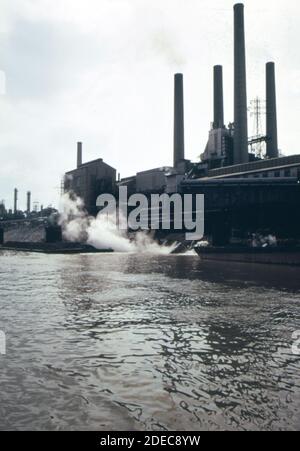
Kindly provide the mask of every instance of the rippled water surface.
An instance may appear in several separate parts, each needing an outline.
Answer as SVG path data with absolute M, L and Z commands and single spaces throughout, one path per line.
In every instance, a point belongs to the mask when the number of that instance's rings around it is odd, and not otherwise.
M 52 255 L 0 253 L 0 327 L 7 335 L 7 355 L 0 355 L 0 430 L 67 430 L 71 429 L 106 430 L 147 430 L 300 429 L 300 357 L 292 354 L 292 333 L 300 328 L 300 269 L 216 262 L 201 262 L 197 256 L 158 256 L 125 254 L 61 256 Z

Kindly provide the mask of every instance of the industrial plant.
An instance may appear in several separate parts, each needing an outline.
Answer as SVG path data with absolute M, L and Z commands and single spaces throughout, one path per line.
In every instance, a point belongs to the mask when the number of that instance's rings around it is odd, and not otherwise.
M 14 220 L 31 219 L 43 216 L 50 216 L 53 212 L 57 210 L 49 206 L 45 209 L 42 203 L 40 206 L 39 202 L 32 202 L 32 195 L 31 191 L 26 191 L 26 207 L 25 211 L 21 210 L 18 205 L 19 197 L 19 191 L 16 187 L 13 192 L 13 209 L 6 209 L 5 202 L 4 200 L 0 201 L 0 221 L 9 220 Z
M 216 65 L 213 69 L 213 95 L 214 115 L 208 135 L 207 145 L 201 154 L 200 161 L 193 162 L 185 158 L 184 95 L 183 73 L 174 74 L 174 133 L 173 166 L 160 167 L 139 172 L 131 177 L 120 179 L 116 170 L 100 158 L 89 162 L 83 162 L 83 145 L 79 141 L 77 145 L 77 167 L 64 175 L 63 191 L 75 194 L 83 199 L 87 212 L 92 215 L 97 215 L 96 200 L 99 194 L 106 193 L 116 194 L 119 186 L 126 186 L 129 194 L 138 193 L 149 195 L 156 193 L 205 194 L 205 238 L 215 245 L 225 245 L 245 241 L 250 234 L 258 231 L 274 234 L 284 242 L 297 242 L 300 238 L 300 155 L 281 156 L 278 148 L 275 63 L 266 61 L 265 72 L 266 94 L 266 133 L 249 138 L 248 131 L 248 112 L 244 4 L 234 4 L 234 117 L 227 127 L 224 115 L 223 93 L 224 87 L 222 65 Z M 265 152 L 255 152 L 252 147 L 258 144 L 265 148 Z M 15 214 L 17 214 L 17 192 L 15 192 Z M 30 196 L 28 192 L 28 212 L 30 209 Z
M 225 126 L 223 98 L 223 67 L 217 64 L 213 69 L 213 93 L 214 115 L 207 144 L 201 155 L 201 161 L 194 163 L 185 158 L 184 119 L 184 90 L 182 74 L 175 74 L 174 83 L 174 160 L 173 167 L 162 167 L 140 172 L 133 176 L 116 181 L 116 170 L 99 160 L 82 164 L 82 145 L 78 143 L 77 169 L 67 173 L 65 177 L 65 191 L 73 191 L 84 199 L 87 210 L 91 213 L 95 213 L 95 200 L 101 192 L 114 192 L 117 186 L 127 186 L 129 193 L 142 193 L 146 194 L 159 193 L 201 193 L 205 195 L 205 232 L 214 244 L 224 245 L 238 239 L 242 240 L 250 233 L 257 230 L 270 231 L 283 239 L 299 239 L 300 229 L 300 215 L 299 211 L 300 193 L 300 155 L 280 156 L 278 147 L 276 97 L 275 62 L 266 62 L 266 134 L 248 138 L 248 113 L 244 5 L 237 3 L 234 7 L 234 120 Z M 264 143 L 266 150 L 264 155 L 253 152 L 253 145 Z
M 37 202 L 31 202 L 32 195 L 31 191 L 26 191 L 26 210 L 24 211 L 18 208 L 19 195 L 19 191 L 16 187 L 13 192 L 13 209 L 6 210 L 4 201 L 0 201 L 0 245 L 7 243 L 18 243 L 23 242 L 27 243 L 42 242 L 54 242 L 62 239 L 61 230 L 56 226 L 54 217 L 57 215 L 57 210 L 50 206 L 45 208 Z

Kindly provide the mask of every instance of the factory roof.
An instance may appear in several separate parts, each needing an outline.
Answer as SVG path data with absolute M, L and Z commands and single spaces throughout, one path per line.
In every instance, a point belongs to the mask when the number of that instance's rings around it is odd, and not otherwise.
M 285 185 L 299 185 L 299 180 L 295 177 L 286 178 L 278 177 L 271 177 L 267 178 L 253 178 L 249 179 L 241 178 L 210 178 L 190 179 L 186 179 L 181 182 L 181 186 L 205 186 L 224 185 L 228 186 L 231 185 L 235 186 L 239 185 L 248 186 L 246 185 L 256 186 L 261 185 L 265 186 L 270 185 L 274 186 Z
M 155 168 L 148 170 L 137 172 L 137 175 L 149 173 L 158 172 L 167 172 L 175 170 L 174 169 L 174 168 L 169 166 L 165 166 L 163 167 Z
M 75 172 L 83 168 L 88 167 L 92 165 L 100 163 L 104 164 L 112 169 L 116 170 L 113 167 L 104 162 L 102 158 L 97 158 L 99 159 L 92 160 L 88 162 L 81 164 L 79 167 L 67 172 L 66 173 L 66 174 L 70 174 Z
M 222 178 L 243 175 L 251 173 L 255 173 L 268 170 L 277 169 L 283 169 L 292 167 L 300 165 L 300 155 L 291 155 L 293 156 L 282 157 L 270 159 L 266 159 L 258 161 L 242 164 L 215 169 L 209 170 L 208 173 L 208 178 Z

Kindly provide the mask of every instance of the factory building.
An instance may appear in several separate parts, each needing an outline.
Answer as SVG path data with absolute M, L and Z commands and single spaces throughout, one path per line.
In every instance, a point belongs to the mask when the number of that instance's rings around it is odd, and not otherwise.
M 160 193 L 165 191 L 167 182 L 166 178 L 169 174 L 173 173 L 173 167 L 162 167 L 154 169 L 146 171 L 136 173 L 136 192 L 139 193 L 151 194 L 152 193 Z
M 258 156 L 251 152 L 252 139 L 248 138 L 247 105 L 246 60 L 244 16 L 244 6 L 238 3 L 234 8 L 234 121 L 227 128 L 224 124 L 223 89 L 223 73 L 221 66 L 214 66 L 214 117 L 207 145 L 199 163 L 193 164 L 192 168 L 182 179 L 177 186 L 177 191 L 183 194 L 190 193 L 202 193 L 205 197 L 205 233 L 215 245 L 225 245 L 232 241 L 234 235 L 244 240 L 249 233 L 259 230 L 271 231 L 281 238 L 300 239 L 300 155 L 280 156 L 278 147 L 275 72 L 275 63 L 266 62 L 266 134 L 254 138 L 266 143 L 266 155 Z M 175 184 L 172 176 L 167 191 L 172 192 Z
M 174 120 L 173 165 L 139 172 L 135 175 L 118 181 L 116 186 L 127 186 L 128 194 L 141 193 L 148 195 L 155 193 L 200 193 L 205 195 L 206 222 L 205 226 L 206 234 L 212 236 L 215 243 L 226 245 L 233 230 L 240 229 L 246 233 L 247 229 L 271 228 L 274 232 L 300 238 L 300 155 L 280 156 L 278 147 L 275 66 L 274 62 L 267 62 L 265 68 L 266 112 L 266 134 L 248 139 L 248 119 L 246 53 L 244 14 L 244 5 L 239 3 L 234 6 L 234 69 L 233 73 L 234 85 L 234 121 L 227 126 L 224 116 L 224 90 L 223 67 L 217 64 L 213 69 L 213 97 L 214 113 L 207 144 L 202 153 L 199 161 L 194 163 L 185 158 L 184 101 L 184 85 L 183 74 L 174 74 Z M 65 190 L 71 190 L 83 198 L 89 211 L 92 212 L 97 195 L 102 192 L 110 192 L 114 191 L 116 171 L 100 159 L 82 165 L 82 148 L 79 142 L 77 169 L 67 173 L 65 179 Z M 265 155 L 257 154 L 252 151 L 253 142 L 261 142 L 265 144 Z
M 244 4 L 234 4 L 234 121 L 226 128 L 224 119 L 223 88 L 223 70 L 221 65 L 214 66 L 213 94 L 214 110 L 214 116 L 206 147 L 201 157 L 200 163 L 193 164 L 191 171 L 184 177 L 185 182 L 196 179 L 227 178 L 273 178 L 275 183 L 281 178 L 290 178 L 297 182 L 300 178 L 300 156 L 296 155 L 288 157 L 279 156 L 277 129 L 276 91 L 275 72 L 275 62 L 267 62 L 265 67 L 266 79 L 266 134 L 249 140 L 248 133 L 247 107 L 246 58 L 244 15 Z M 266 155 L 258 156 L 251 152 L 251 146 L 254 142 L 266 142 Z M 174 184 L 171 179 L 170 184 Z
M 135 186 L 137 192 L 164 192 L 171 193 L 180 192 L 182 181 L 186 185 L 188 181 L 203 178 L 273 178 L 275 184 L 278 178 L 293 178 L 298 180 L 300 176 L 300 156 L 284 157 L 279 157 L 277 130 L 275 67 L 274 62 L 266 62 L 266 132 L 264 136 L 254 137 L 254 141 L 265 142 L 266 146 L 266 155 L 258 156 L 250 150 L 253 140 L 248 137 L 246 62 L 245 28 L 244 23 L 244 5 L 239 3 L 234 6 L 234 122 L 229 122 L 229 126 L 225 126 L 224 111 L 224 99 L 223 68 L 220 64 L 213 67 L 213 95 L 214 115 L 206 147 L 201 155 L 200 162 L 193 163 L 185 158 L 184 127 L 184 95 L 183 74 L 175 74 L 174 81 L 174 131 L 173 154 L 173 167 L 161 168 L 140 172 L 134 177 L 130 178 L 131 187 Z M 122 179 L 121 184 L 126 185 L 126 181 Z
M 277 129 L 276 89 L 275 66 L 274 62 L 267 62 L 265 67 L 266 93 L 266 131 L 264 135 L 249 139 L 248 134 L 247 84 L 245 31 L 244 16 L 244 5 L 240 3 L 234 5 L 234 69 L 233 73 L 234 85 L 234 121 L 225 126 L 224 109 L 224 91 L 223 68 L 220 64 L 213 67 L 213 96 L 214 114 L 209 133 L 207 144 L 200 158 L 200 162 L 193 163 L 185 158 L 184 101 L 184 85 L 183 74 L 177 73 L 174 77 L 174 129 L 173 152 L 173 167 L 168 166 L 139 172 L 134 176 L 125 178 L 117 182 L 117 186 L 127 186 L 129 193 L 137 192 L 142 193 L 170 193 L 181 192 L 181 185 L 184 181 L 184 187 L 190 181 L 199 179 L 246 178 L 268 178 L 273 179 L 275 183 L 284 178 L 293 179 L 298 182 L 300 175 L 300 156 L 295 155 L 289 157 L 279 156 Z M 115 184 L 115 170 L 106 164 L 100 159 L 82 165 L 82 148 L 79 142 L 77 156 L 77 169 L 67 173 L 65 179 L 65 191 L 71 190 L 83 198 L 90 211 L 98 193 L 105 191 L 113 192 Z M 264 142 L 266 147 L 266 154 L 262 156 L 253 153 L 251 147 L 253 141 L 258 142 Z
M 93 214 L 97 212 L 96 205 L 96 200 L 99 195 L 103 193 L 114 193 L 116 184 L 116 169 L 115 169 L 104 162 L 101 158 L 85 163 L 82 162 L 82 142 L 77 142 L 77 168 L 66 173 L 64 179 L 64 192 L 72 192 L 83 199 L 86 208 L 89 213 Z
M 271 159 L 266 159 L 254 161 L 249 163 L 209 170 L 207 173 L 209 179 L 216 178 L 273 178 L 284 178 L 296 178 L 300 181 L 300 155 L 292 155 L 294 156 L 289 156 Z

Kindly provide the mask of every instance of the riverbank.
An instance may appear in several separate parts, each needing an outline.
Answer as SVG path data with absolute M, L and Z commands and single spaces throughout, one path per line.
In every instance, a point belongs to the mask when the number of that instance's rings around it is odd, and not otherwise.
M 97 249 L 94 247 L 86 244 L 78 243 L 61 242 L 55 243 L 43 243 L 9 242 L 0 246 L 0 250 L 29 252 L 51 254 L 69 254 L 92 253 L 107 253 L 114 252 L 113 249 Z
M 254 263 L 280 265 L 300 266 L 300 247 L 276 247 L 254 248 L 238 246 L 234 247 L 235 246 L 229 247 L 195 247 L 194 249 L 202 260 L 210 260 L 225 261 L 245 263 Z

